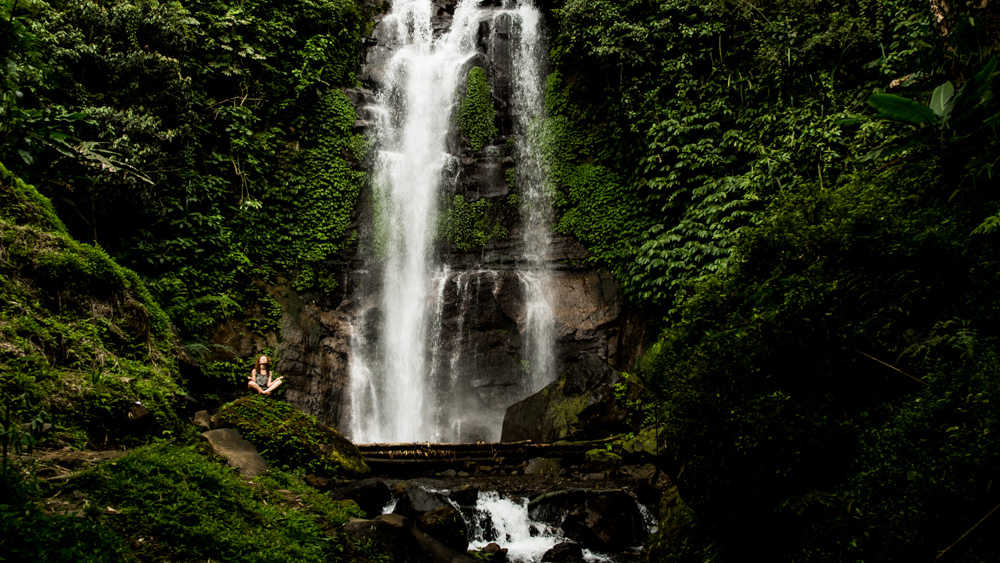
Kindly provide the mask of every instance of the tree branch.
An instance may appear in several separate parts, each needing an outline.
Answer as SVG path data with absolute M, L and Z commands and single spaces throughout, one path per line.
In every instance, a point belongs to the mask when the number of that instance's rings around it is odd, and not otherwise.
M 929 386 L 930 384 L 914 376 L 909 374 L 898 368 L 894 366 L 876 358 L 859 350 L 855 349 L 855 351 L 863 356 L 883 365 L 905 376 L 926 386 Z
M 998 505 L 995 507 L 953 543 L 945 549 L 939 552 L 936 559 L 939 559 L 947 553 L 950 549 L 956 545 L 966 537 L 995 512 L 1000 509 L 1000 505 Z

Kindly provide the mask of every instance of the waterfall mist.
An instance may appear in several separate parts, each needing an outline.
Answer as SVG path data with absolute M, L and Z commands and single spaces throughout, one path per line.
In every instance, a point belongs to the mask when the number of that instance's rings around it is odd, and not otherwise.
M 459 0 L 448 29 L 435 31 L 431 0 L 394 0 L 391 10 L 375 28 L 379 44 L 392 50 L 381 77 L 376 106 L 372 108 L 375 156 L 372 173 L 373 234 L 361 244 L 370 275 L 359 292 L 363 305 L 353 324 L 350 360 L 350 437 L 357 442 L 461 441 L 473 439 L 499 440 L 503 411 L 511 402 L 539 390 L 553 378 L 551 278 L 545 263 L 550 243 L 551 207 L 532 138 L 533 128 L 543 115 L 543 67 L 547 57 L 539 11 L 528 2 L 508 2 L 501 8 L 481 8 L 475 0 Z M 522 249 L 514 273 L 487 268 L 459 269 L 441 263 L 434 251 L 439 241 L 438 217 L 442 196 L 452 193 L 458 156 L 448 138 L 454 133 L 458 91 L 463 86 L 469 66 L 483 57 L 510 56 L 512 72 L 509 76 L 517 189 L 520 199 Z M 520 340 L 517 383 L 478 380 L 475 366 L 493 361 L 462 337 L 484 307 L 497 305 L 479 302 L 514 282 L 520 283 L 524 310 L 516 319 Z M 484 24 L 490 31 L 485 54 L 482 45 Z M 509 40 L 495 41 L 497 34 L 506 34 Z M 460 314 L 449 313 L 456 306 Z

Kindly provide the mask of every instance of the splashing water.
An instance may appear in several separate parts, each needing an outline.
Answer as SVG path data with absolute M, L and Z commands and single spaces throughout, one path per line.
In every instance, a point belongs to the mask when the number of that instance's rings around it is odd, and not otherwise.
M 474 514 L 469 521 L 470 549 L 481 549 L 493 541 L 508 550 L 508 560 L 514 563 L 528 563 L 540 561 L 546 552 L 557 544 L 568 540 L 559 530 L 530 518 L 528 510 L 528 498 L 517 501 L 493 491 L 480 491 Z M 584 561 L 597 563 L 611 560 L 584 549 Z

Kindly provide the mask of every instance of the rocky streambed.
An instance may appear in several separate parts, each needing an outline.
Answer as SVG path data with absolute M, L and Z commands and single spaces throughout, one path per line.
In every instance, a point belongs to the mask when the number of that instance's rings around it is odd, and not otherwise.
M 557 458 L 532 458 L 511 471 L 478 466 L 486 472 L 449 470 L 409 479 L 378 477 L 347 481 L 312 482 L 314 486 L 327 489 L 334 498 L 355 500 L 370 517 L 351 521 L 344 529 L 356 538 L 375 542 L 394 562 L 446 562 L 478 560 L 524 562 L 601 561 L 626 562 L 639 561 L 639 551 L 655 528 L 655 511 L 663 495 L 673 493 L 668 479 L 650 465 L 627 465 L 611 468 L 590 462 L 566 466 Z

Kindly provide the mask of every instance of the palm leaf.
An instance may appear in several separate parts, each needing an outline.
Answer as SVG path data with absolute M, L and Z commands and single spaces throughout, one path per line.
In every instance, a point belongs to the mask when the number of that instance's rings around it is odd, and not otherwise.
M 873 94 L 867 99 L 870 105 L 880 112 L 874 118 L 881 119 L 889 119 L 917 126 L 934 124 L 938 118 L 930 108 L 910 99 L 890 94 Z

